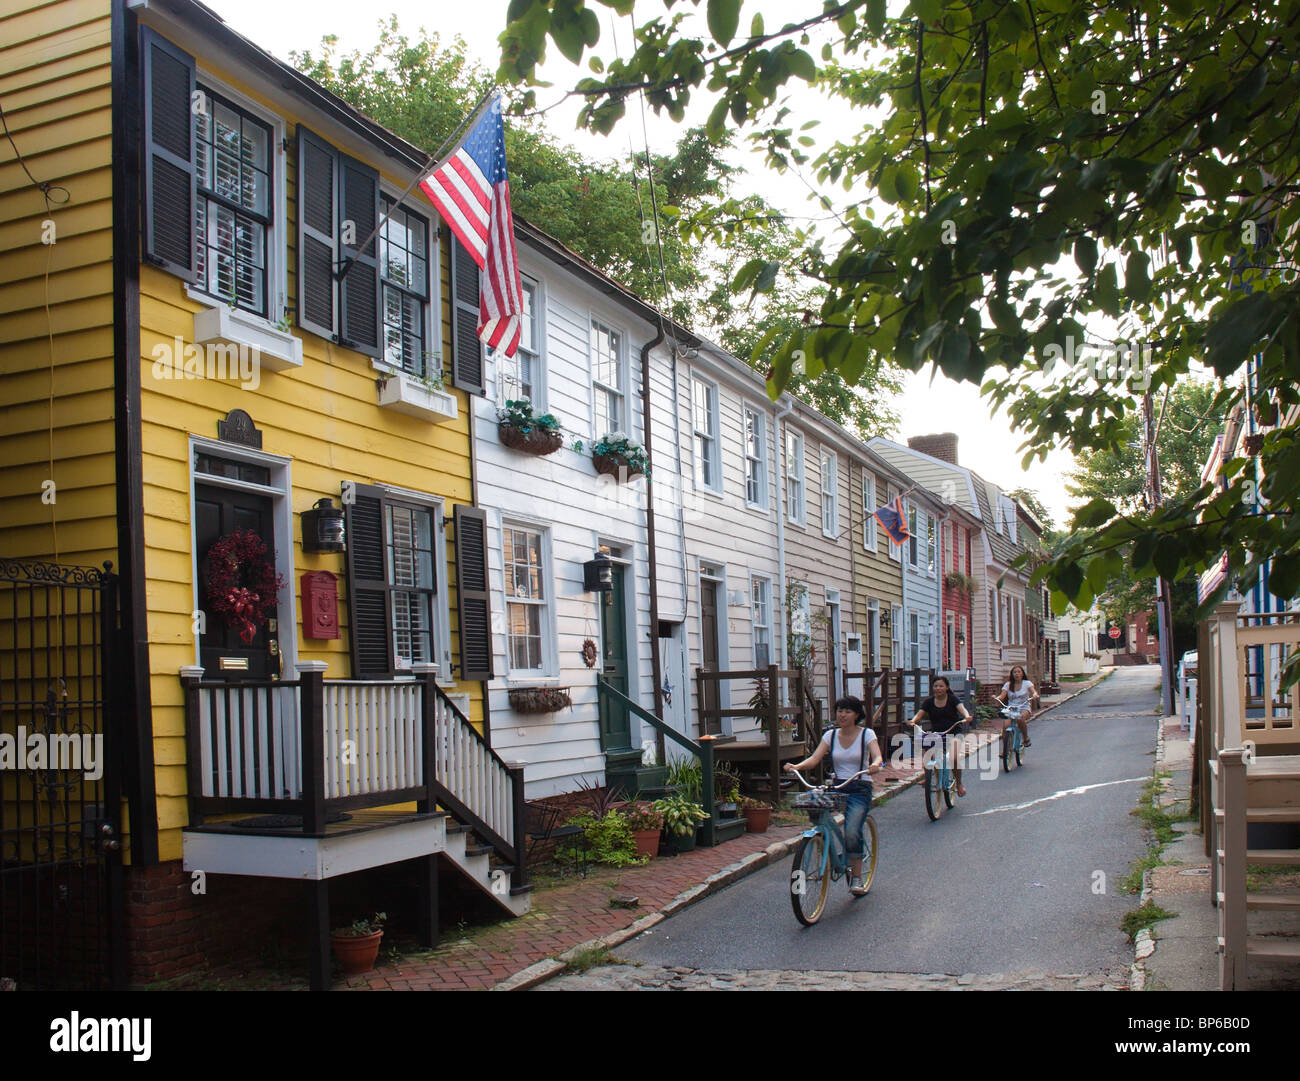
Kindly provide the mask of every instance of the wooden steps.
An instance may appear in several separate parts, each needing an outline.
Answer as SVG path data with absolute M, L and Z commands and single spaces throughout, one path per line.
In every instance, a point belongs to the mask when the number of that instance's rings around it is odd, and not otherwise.
M 1249 936 L 1246 942 L 1248 960 L 1267 960 L 1300 963 L 1300 939 L 1265 936 Z

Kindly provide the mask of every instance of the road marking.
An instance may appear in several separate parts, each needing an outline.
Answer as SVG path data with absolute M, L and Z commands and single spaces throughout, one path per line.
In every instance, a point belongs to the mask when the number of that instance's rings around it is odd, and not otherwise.
M 1143 782 L 1149 779 L 1148 777 L 1133 778 L 1087 785 L 1059 791 L 1051 795 L 1023 803 L 998 807 L 964 816 L 965 817 L 974 817 L 1011 810 L 1022 810 L 1043 803 L 1056 800 L 1068 796 L 1082 794 L 1090 790 L 1121 784 Z

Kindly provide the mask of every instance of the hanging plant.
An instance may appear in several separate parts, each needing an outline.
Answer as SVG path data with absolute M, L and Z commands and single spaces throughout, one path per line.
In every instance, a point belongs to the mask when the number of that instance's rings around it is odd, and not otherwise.
M 649 476 L 648 454 L 643 447 L 633 442 L 622 432 L 614 432 L 604 436 L 592 445 L 593 464 L 598 472 L 619 479 L 631 480 L 640 475 Z
M 534 415 L 531 402 L 526 399 L 506 401 L 504 407 L 498 410 L 498 434 L 503 444 L 525 453 L 542 456 L 552 453 L 562 446 L 563 436 L 556 418 L 551 414 Z
M 257 632 L 277 610 L 278 594 L 284 583 L 266 557 L 266 545 L 253 531 L 245 530 L 232 532 L 216 540 L 207 551 L 202 568 L 206 584 L 207 608 L 237 630 L 242 641 L 251 643 Z

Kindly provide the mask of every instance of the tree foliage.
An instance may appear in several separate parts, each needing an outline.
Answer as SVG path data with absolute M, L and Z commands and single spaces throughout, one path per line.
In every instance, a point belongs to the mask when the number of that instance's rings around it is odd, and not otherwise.
M 796 326 L 821 303 L 819 290 L 791 282 L 777 295 L 739 296 L 728 286 L 742 262 L 755 257 L 782 263 L 791 261 L 801 238 L 782 215 L 757 196 L 733 197 L 744 172 L 726 161 L 727 137 L 708 138 L 701 129 L 685 129 L 672 155 L 650 154 L 648 175 L 645 152 L 608 162 L 594 162 L 553 138 L 536 117 L 513 118 L 505 129 L 514 211 L 582 255 L 604 273 L 655 304 L 678 321 L 712 337 L 737 355 L 749 357 L 759 336 Z M 439 36 L 421 31 L 415 39 L 402 32 L 395 16 L 380 24 L 378 41 L 369 51 L 340 55 L 336 36 L 325 36 L 317 49 L 291 53 L 294 64 L 303 72 L 381 124 L 416 145 L 436 153 L 495 82 L 488 71 L 467 58 L 465 42 L 457 36 L 444 46 Z M 867 393 L 832 373 L 821 379 L 795 377 L 789 389 L 835 420 L 857 429 L 864 437 L 887 433 L 898 421 L 889 403 L 902 385 L 898 371 L 883 363 L 872 371 Z M 669 227 L 682 219 L 697 223 L 685 231 Z M 706 207 L 716 211 L 705 227 Z
M 1150 347 L 1152 391 L 1177 386 L 1195 359 L 1206 362 L 1237 400 L 1241 365 L 1258 355 L 1253 405 L 1300 403 L 1300 284 L 1284 270 L 1293 260 L 1300 158 L 1300 1 L 1234 0 L 1210 9 L 1184 0 L 1136 0 L 1120 6 L 1075 0 L 910 0 L 899 18 L 887 18 L 884 0 L 808 0 L 790 23 L 773 28 L 739 0 L 634 5 L 633 0 L 513 0 L 502 40 L 502 78 L 527 84 L 551 40 L 575 64 L 601 43 L 597 11 L 610 8 L 637 21 L 635 54 L 596 61 L 572 90 L 585 100 L 581 123 L 610 131 L 639 90 L 653 108 L 679 120 L 697 96 L 710 103 L 709 134 L 746 130 L 776 167 L 808 163 L 823 183 L 840 183 L 855 196 L 842 215 L 846 229 L 829 238 L 810 235 L 790 263 L 743 266 L 735 285 L 775 294 L 793 270 L 823 290 L 816 318 L 760 338 L 754 353 L 771 363 L 770 392 L 785 387 L 801 353 L 810 374 L 829 368 L 855 384 L 879 356 L 913 369 L 932 361 L 952 378 L 980 383 L 1025 434 L 1025 463 L 1065 444 L 1081 455 L 1120 450 L 1139 387 L 1129 380 L 1051 361 L 1100 320 Z M 1242 461 L 1229 464 L 1227 490 L 1193 489 L 1153 510 L 1125 514 L 1102 496 L 1082 506 L 1057 557 L 1034 574 L 1051 585 L 1056 611 L 1072 600 L 1085 610 L 1127 562 L 1138 577 L 1190 578 L 1226 550 L 1234 570 L 1248 574 L 1272 556 L 1271 590 L 1288 598 L 1300 587 L 1300 439 L 1292 426 L 1268 435 L 1262 454 L 1269 514 L 1252 514 L 1243 498 Z M 880 118 L 807 147 L 806 129 L 818 117 L 793 113 L 786 92 L 806 83 Z

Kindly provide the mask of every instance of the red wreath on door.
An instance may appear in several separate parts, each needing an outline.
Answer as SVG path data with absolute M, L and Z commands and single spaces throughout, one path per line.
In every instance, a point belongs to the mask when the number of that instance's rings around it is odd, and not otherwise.
M 266 544 L 252 530 L 232 532 L 216 540 L 209 549 L 203 564 L 208 608 L 238 630 L 242 642 L 251 643 L 257 632 L 277 610 L 278 594 L 284 582 L 266 557 Z

